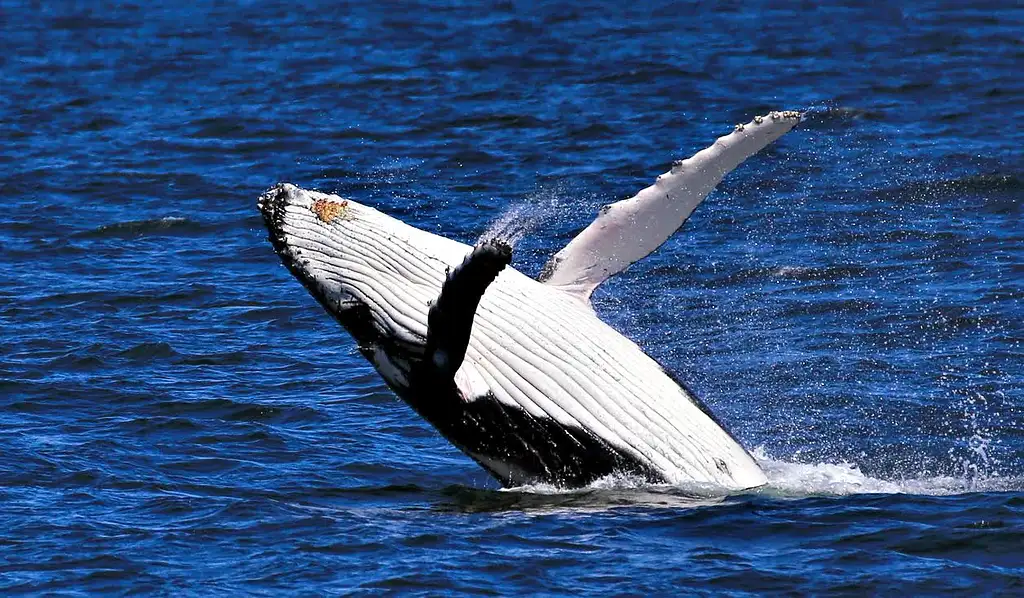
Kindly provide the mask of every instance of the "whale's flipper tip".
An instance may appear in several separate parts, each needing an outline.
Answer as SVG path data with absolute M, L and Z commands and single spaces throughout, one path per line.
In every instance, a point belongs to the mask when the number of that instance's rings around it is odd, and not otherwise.
M 603 207 L 595 220 L 552 258 L 543 270 L 541 281 L 588 301 L 592 291 L 606 279 L 653 252 L 681 226 L 693 211 L 724 177 L 741 163 L 795 127 L 803 117 L 803 112 L 785 109 L 754 117 L 750 122 L 735 125 L 732 131 L 720 137 L 710 146 L 685 159 L 674 161 L 669 171 L 657 177 L 654 184 L 642 190 L 633 197 Z

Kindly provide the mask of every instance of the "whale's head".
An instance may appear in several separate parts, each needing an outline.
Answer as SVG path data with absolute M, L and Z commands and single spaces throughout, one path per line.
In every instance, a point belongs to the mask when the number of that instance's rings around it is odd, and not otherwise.
M 275 249 L 283 262 L 321 304 L 353 335 L 361 351 L 393 387 L 404 388 L 412 363 L 422 357 L 425 346 L 429 305 L 437 296 L 445 279 L 447 269 L 461 260 L 465 253 L 464 246 L 409 226 L 375 209 L 338 196 L 304 190 L 287 182 L 274 186 L 261 195 L 258 203 Z

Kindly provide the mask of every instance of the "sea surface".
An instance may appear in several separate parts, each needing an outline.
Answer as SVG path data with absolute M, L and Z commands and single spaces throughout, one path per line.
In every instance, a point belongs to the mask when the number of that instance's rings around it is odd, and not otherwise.
M 0 10 L 0 594 L 81 595 L 547 594 L 551 595 L 936 594 L 1024 594 L 1024 150 L 1024 10 L 1015 2 L 912 2 L 852 7 L 831 3 L 409 2 L 197 3 L 7 2 Z M 278 262 L 255 204 L 260 192 L 281 180 L 342 195 L 467 244 L 510 220 L 524 230 L 513 265 L 532 275 L 608 202 L 628 197 L 732 127 L 775 108 L 808 110 L 803 125 L 734 171 L 662 249 L 598 289 L 597 313 L 684 379 L 760 460 L 771 482 L 759 490 L 724 497 L 612 478 L 575 492 L 541 486 L 504 490 L 393 396 L 341 329 Z

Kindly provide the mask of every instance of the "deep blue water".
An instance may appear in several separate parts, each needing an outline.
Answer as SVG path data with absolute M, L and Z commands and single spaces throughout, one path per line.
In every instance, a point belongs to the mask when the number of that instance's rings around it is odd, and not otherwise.
M 1012 593 L 1024 591 L 1024 240 L 1023 11 L 1013 3 L 906 3 L 904 8 L 712 3 L 692 7 L 631 3 L 528 4 L 293 3 L 220 5 L 4 2 L 0 15 L 0 593 L 312 594 L 346 592 L 510 593 Z M 254 203 L 262 190 L 280 181 L 342 194 L 436 232 L 470 243 L 510 209 L 543 216 L 516 250 L 515 267 L 532 274 L 607 202 L 627 197 L 737 123 L 772 109 L 808 109 L 806 123 L 732 173 L 668 244 L 598 290 L 598 313 L 685 379 L 762 461 L 772 482 L 757 492 L 709 499 L 612 480 L 572 494 L 541 487 L 504 491 L 387 390 L 347 336 L 278 263 Z

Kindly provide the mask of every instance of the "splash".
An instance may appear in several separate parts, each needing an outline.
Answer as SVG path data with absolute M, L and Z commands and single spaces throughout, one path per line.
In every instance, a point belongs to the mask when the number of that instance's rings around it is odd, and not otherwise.
M 999 477 L 998 468 L 1002 462 L 993 453 L 994 445 L 999 442 L 990 426 L 999 427 L 1002 423 L 997 412 L 993 413 L 988 400 L 980 392 L 962 396 L 959 404 L 958 425 L 951 423 L 950 428 L 961 430 L 963 436 L 947 452 L 948 456 L 958 465 L 964 477 L 972 480 L 983 485 L 988 479 Z
M 1004 477 L 994 475 L 981 478 L 971 475 L 965 477 L 940 475 L 936 476 L 916 476 L 890 480 L 881 479 L 865 475 L 857 464 L 847 462 L 831 463 L 802 463 L 781 461 L 771 458 L 762 447 L 751 452 L 768 478 L 768 483 L 759 493 L 784 497 L 841 496 L 857 494 L 905 494 L 942 496 L 975 492 L 1017 490 L 1024 486 L 1024 478 Z
M 562 215 L 567 204 L 563 190 L 559 186 L 551 189 L 542 189 L 530 194 L 518 202 L 511 204 L 488 228 L 480 237 L 480 241 L 495 239 L 501 240 L 513 246 L 540 226 L 558 218 Z
M 547 484 L 533 484 L 499 490 L 496 495 L 501 498 L 497 501 L 490 500 L 505 508 L 511 500 L 515 508 L 544 514 L 559 513 L 604 512 L 611 508 L 636 506 L 678 509 L 688 509 L 724 504 L 729 498 L 728 494 L 721 488 L 698 484 L 680 486 L 664 484 L 652 484 L 640 478 L 623 474 L 614 473 L 597 480 L 583 488 L 567 489 Z
M 547 483 L 526 484 L 522 486 L 500 489 L 504 492 L 519 492 L 540 494 L 561 495 L 577 494 L 605 490 L 635 490 L 672 488 L 672 486 L 651 484 L 642 478 L 622 473 L 613 473 L 596 480 L 583 488 L 566 488 Z

